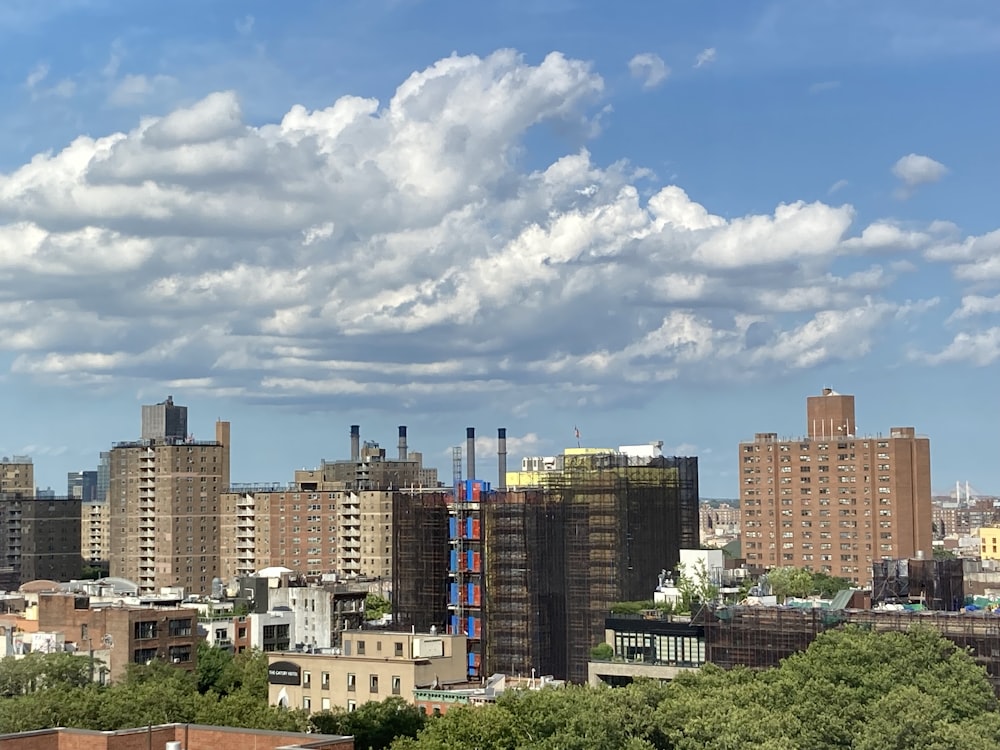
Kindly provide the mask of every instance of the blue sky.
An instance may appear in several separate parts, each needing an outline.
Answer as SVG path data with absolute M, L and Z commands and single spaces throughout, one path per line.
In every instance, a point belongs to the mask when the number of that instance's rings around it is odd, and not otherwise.
M 666 450 L 699 455 L 704 496 L 736 496 L 736 444 L 759 431 L 802 434 L 806 397 L 828 386 L 857 395 L 859 429 L 873 434 L 909 424 L 931 437 L 935 489 L 967 480 L 980 491 L 999 493 L 997 365 L 1000 360 L 1000 232 L 998 226 L 1000 7 L 993 2 L 636 2 L 422 2 L 146 2 L 7 0 L 0 8 L 0 97 L 0 378 L 0 452 L 33 454 L 39 484 L 62 489 L 66 471 L 94 467 L 99 450 L 139 435 L 139 406 L 167 396 L 188 405 L 195 437 L 210 437 L 216 417 L 233 422 L 233 481 L 288 481 L 294 469 L 346 454 L 350 423 L 394 452 L 396 425 L 409 425 L 411 447 L 449 474 L 449 446 L 462 443 L 467 424 L 480 429 L 480 473 L 492 480 L 495 427 L 508 427 L 512 456 L 550 454 L 573 442 L 574 425 L 591 446 L 664 440 Z

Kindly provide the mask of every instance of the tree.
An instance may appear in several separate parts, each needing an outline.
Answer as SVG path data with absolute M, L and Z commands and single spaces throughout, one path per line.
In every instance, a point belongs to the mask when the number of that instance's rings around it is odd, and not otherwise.
M 425 714 L 413 705 L 407 703 L 399 697 L 394 696 L 379 702 L 372 701 L 363 704 L 354 711 L 349 712 L 342 709 L 321 712 L 312 716 L 310 721 L 313 729 L 319 733 L 353 735 L 356 750 L 382 750 L 389 747 L 395 738 L 402 737 L 415 738 L 426 723 Z
M 231 665 L 234 657 L 230 651 L 210 645 L 205 641 L 200 641 L 198 647 L 196 677 L 199 692 L 204 694 L 211 690 L 223 695 L 227 694 L 232 688 L 231 682 L 227 679 L 232 673 Z
M 677 574 L 676 585 L 681 594 L 681 600 L 678 606 L 678 612 L 691 612 L 694 604 L 715 602 L 719 597 L 719 588 L 712 583 L 707 568 L 705 559 L 701 557 L 689 572 L 683 563 L 679 563 L 676 569 Z
M 943 547 L 934 547 L 933 552 L 933 558 L 936 560 L 951 560 L 958 559 L 954 551 L 946 549 Z
M 612 646 L 605 641 L 594 646 L 590 651 L 591 659 L 597 661 L 606 661 L 612 659 L 614 655 L 614 650 Z
M 364 604 L 365 619 L 370 621 L 379 619 L 392 612 L 391 602 L 386 598 L 380 595 L 373 593 L 369 593 L 366 597 Z
M 767 581 L 773 595 L 777 597 L 778 601 L 782 602 L 788 597 L 807 597 L 813 592 L 813 574 L 808 570 L 792 567 L 784 567 L 771 570 L 767 574 Z

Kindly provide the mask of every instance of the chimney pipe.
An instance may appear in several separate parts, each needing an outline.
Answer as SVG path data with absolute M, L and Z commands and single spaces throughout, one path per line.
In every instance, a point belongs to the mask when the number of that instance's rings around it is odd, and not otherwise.
M 497 485 L 499 489 L 506 489 L 507 456 L 506 439 L 506 428 L 498 428 L 498 481 Z
M 470 426 L 467 430 L 466 461 L 467 465 L 467 475 L 468 479 L 476 479 L 475 468 L 475 428 Z
M 407 427 L 403 425 L 398 427 L 398 461 L 406 461 L 408 453 L 407 444 Z
M 360 460 L 360 425 L 352 425 L 350 429 L 351 445 L 351 461 L 356 462 Z

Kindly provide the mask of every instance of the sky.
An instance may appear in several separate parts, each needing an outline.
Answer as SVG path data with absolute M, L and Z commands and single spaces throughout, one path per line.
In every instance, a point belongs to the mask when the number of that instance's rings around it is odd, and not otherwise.
M 395 455 L 396 425 L 409 426 L 409 445 L 450 479 L 452 446 L 463 444 L 467 425 L 478 428 L 478 474 L 495 481 L 495 428 L 507 427 L 511 466 L 524 455 L 551 455 L 574 443 L 608 447 L 662 440 L 667 454 L 698 455 L 702 496 L 737 497 L 737 446 L 760 431 L 799 437 L 805 430 L 805 399 L 827 387 L 856 395 L 858 432 L 875 435 L 905 425 L 931 437 L 932 485 L 941 492 L 965 480 L 982 493 L 1000 493 L 997 378 L 1000 361 L 1000 98 L 1000 5 L 993 1 L 868 0 L 587 2 L 362 0 L 232 1 L 5 0 L 0 6 L 0 324 L 0 453 L 32 455 L 38 484 L 63 491 L 67 471 L 96 468 L 99 451 L 139 436 L 140 405 L 172 398 L 187 407 L 195 439 L 212 439 L 216 418 L 231 421 L 233 482 L 286 482 L 299 469 L 348 455 L 350 424 Z

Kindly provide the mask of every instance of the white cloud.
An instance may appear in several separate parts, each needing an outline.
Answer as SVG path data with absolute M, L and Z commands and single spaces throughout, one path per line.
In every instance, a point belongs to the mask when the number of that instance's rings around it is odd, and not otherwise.
M 49 72 L 49 66 L 44 63 L 38 63 L 29 73 L 24 84 L 27 89 L 35 89 L 38 84 L 45 80 Z
M 128 74 L 116 83 L 108 97 L 109 104 L 118 107 L 127 107 L 141 104 L 156 93 L 176 84 L 176 80 L 169 76 L 163 75 L 148 76 L 143 74 Z
M 654 53 L 638 53 L 629 61 L 628 65 L 630 72 L 633 77 L 642 81 L 643 88 L 650 89 L 657 87 L 669 76 L 670 70 L 660 56 Z
M 993 327 L 988 329 L 976 332 L 963 332 L 956 335 L 951 343 L 938 353 L 931 354 L 921 353 L 914 354 L 914 358 L 934 365 L 957 363 L 966 363 L 978 366 L 988 366 L 1000 359 L 1000 327 Z
M 1000 314 L 1000 295 L 989 297 L 978 295 L 967 295 L 962 298 L 960 307 L 953 312 L 949 318 L 949 322 L 983 315 Z
M 827 192 L 828 195 L 832 195 L 847 187 L 849 184 L 848 180 L 844 179 L 840 179 L 833 183 L 830 187 Z
M 948 171 L 945 165 L 925 155 L 911 153 L 900 158 L 892 167 L 892 172 L 902 183 L 901 195 L 907 195 L 919 186 L 936 182 L 943 178 Z
M 60 383 L 145 388 L 166 384 L 191 392 L 322 405 L 379 401 L 444 409 L 483 397 L 522 405 L 534 398 L 581 408 L 611 398 L 637 398 L 665 380 L 777 373 L 860 356 L 878 341 L 894 343 L 886 327 L 917 310 L 876 297 L 891 290 L 894 277 L 865 257 L 889 250 L 920 250 L 971 265 L 987 258 L 988 238 L 963 240 L 954 227 L 905 228 L 883 220 L 852 234 L 853 208 L 795 201 L 761 213 L 727 219 L 694 200 L 680 186 L 651 183 L 654 177 L 628 164 L 598 165 L 585 148 L 554 156 L 530 171 L 523 168 L 523 139 L 534 126 L 550 122 L 584 135 L 602 106 L 603 81 L 587 63 L 553 53 L 534 65 L 504 49 L 488 56 L 451 56 L 409 76 L 386 102 L 346 95 L 318 110 L 296 105 L 274 122 L 250 125 L 234 92 L 219 92 L 160 117 L 141 118 L 131 131 L 76 138 L 60 151 L 40 154 L 0 178 L 0 278 L 16 278 L 0 301 L 0 343 L 18 375 Z
M 717 58 L 717 50 L 713 47 L 704 49 L 698 53 L 695 59 L 694 68 L 700 68 L 715 62 Z

